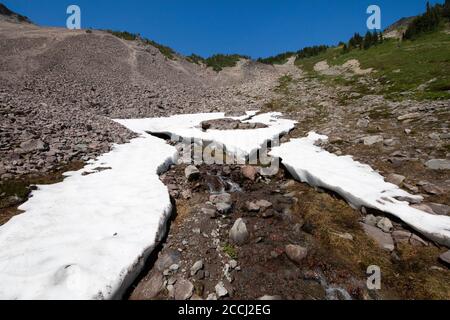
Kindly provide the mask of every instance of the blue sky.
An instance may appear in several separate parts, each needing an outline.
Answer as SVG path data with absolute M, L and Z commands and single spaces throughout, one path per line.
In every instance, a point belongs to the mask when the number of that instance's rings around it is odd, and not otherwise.
M 255 57 L 263 57 L 287 51 L 296 51 L 303 47 L 318 44 L 335 44 L 342 40 L 348 40 L 354 32 L 366 33 L 366 8 L 373 3 L 382 8 L 382 27 L 384 28 L 402 17 L 415 15 L 425 10 L 426 0 L 189 0 L 94 0 L 0 0 L 11 9 L 26 16 L 39 25 L 65 27 L 67 5 L 78 4 L 82 12 L 82 28 L 125 30 L 136 33 L 171 47 L 185 55 L 195 53 L 206 56 L 216 53 L 239 53 Z M 435 0 L 430 3 L 444 2 Z

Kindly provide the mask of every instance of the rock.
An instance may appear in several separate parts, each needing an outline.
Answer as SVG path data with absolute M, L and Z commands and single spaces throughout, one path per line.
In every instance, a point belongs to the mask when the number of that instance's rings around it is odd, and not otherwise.
M 443 262 L 448 266 L 450 266 L 450 250 L 446 252 L 441 255 L 440 255 L 439 259 Z
M 208 295 L 206 300 L 209 300 L 213 301 L 211 300 L 216 300 L 218 299 L 216 293 L 212 293 Z
M 440 195 L 444 193 L 444 191 L 440 188 L 432 184 L 427 184 L 422 187 L 424 191 L 431 195 Z
M 383 137 L 379 135 L 375 135 L 377 136 L 370 136 L 363 138 L 363 141 L 364 145 L 369 146 L 379 143 L 383 142 Z
M 354 239 L 354 237 L 349 233 L 342 233 L 332 232 L 333 235 L 335 235 L 340 238 L 347 240 L 353 241 Z
M 191 165 L 191 166 L 186 167 L 185 171 L 185 175 L 188 180 L 188 181 L 192 181 L 197 180 L 200 176 L 200 172 L 196 166 Z
M 450 160 L 442 159 L 432 159 L 425 163 L 426 167 L 432 170 L 450 170 Z
M 30 139 L 20 144 L 20 148 L 22 152 L 27 153 L 39 151 L 44 151 L 48 150 L 48 145 L 41 140 Z
M 241 170 L 242 175 L 248 179 L 255 182 L 257 174 L 258 173 L 256 168 L 253 166 L 243 166 Z
M 356 125 L 359 128 L 367 128 L 369 126 L 370 122 L 368 119 L 359 119 Z
M 414 204 L 410 206 L 412 207 L 419 210 L 432 214 L 436 214 L 435 213 L 431 207 L 425 204 Z
M 384 232 L 388 233 L 392 232 L 394 228 L 392 223 L 389 218 L 383 217 L 385 218 L 380 219 L 377 224 L 377 227 L 384 231 Z
M 256 300 L 267 301 L 278 301 L 282 300 L 282 297 L 277 295 L 273 296 L 267 295 L 265 295 L 261 297 Z
M 284 190 L 294 187 L 296 183 L 294 180 L 288 180 L 288 181 L 281 185 L 280 187 L 283 191 Z
M 259 212 L 260 208 L 256 203 L 252 202 L 246 202 L 246 210 L 250 212 Z
M 363 228 L 363 229 L 367 235 L 375 241 L 379 246 L 381 248 L 387 251 L 392 252 L 395 248 L 393 239 L 391 235 L 382 231 L 379 229 L 370 225 L 368 225 L 363 223 L 361 224 Z
M 231 260 L 230 259 L 229 264 L 232 269 L 234 269 L 238 266 L 238 262 L 235 260 Z
M 304 258 L 306 258 L 308 251 L 305 247 L 302 247 L 298 245 L 291 245 L 293 244 L 285 246 L 285 250 L 286 254 L 290 260 L 296 263 L 301 263 Z
M 412 237 L 412 233 L 408 231 L 401 230 L 397 230 L 393 232 L 392 233 L 392 237 L 396 243 L 409 243 L 410 238 Z
M 159 257 L 155 264 L 156 269 L 162 272 L 167 269 L 172 265 L 180 263 L 181 257 L 180 253 L 174 250 L 170 250 L 165 253 Z
M 443 204 L 429 203 L 428 206 L 431 207 L 432 211 L 437 214 L 440 215 L 450 215 L 450 206 L 444 205 Z
M 246 225 L 242 218 L 238 218 L 235 222 L 229 233 L 229 237 L 232 242 L 241 245 L 245 243 L 248 240 L 249 236 Z
M 232 210 L 232 204 L 223 202 L 222 202 L 215 204 L 217 211 L 221 214 L 229 214 Z
M 203 270 L 203 260 L 198 260 L 200 261 L 195 262 L 193 266 L 192 266 L 190 270 L 191 270 L 191 276 L 193 276 L 197 274 L 197 272 L 201 270 L 202 268 Z
M 193 294 L 194 289 L 194 285 L 189 281 L 184 279 L 181 279 L 176 282 L 174 286 L 174 296 L 175 300 L 188 300 Z
M 164 288 L 164 279 L 163 275 L 159 272 L 154 272 L 148 280 L 141 282 L 138 286 L 134 291 L 131 297 L 132 300 L 150 300 L 156 298 L 161 292 Z
M 371 214 L 370 214 L 364 217 L 364 223 L 371 226 L 376 226 L 379 220 L 378 218 Z
M 386 182 L 394 184 L 398 186 L 401 186 L 406 178 L 404 176 L 396 174 L 390 174 L 385 178 Z
M 270 218 L 276 215 L 277 212 L 275 210 L 271 209 L 270 210 L 266 210 L 262 212 L 261 217 L 265 219 Z M 287 209 L 283 212 L 286 213 L 288 212 L 286 211 L 290 209 Z M 289 218 L 288 217 L 287 213 L 286 215 L 282 215 L 287 217 L 285 218 Z
M 212 195 L 211 195 L 209 199 L 213 204 L 222 203 L 232 203 L 232 199 L 230 194 L 228 193 L 220 193 L 222 194 Z
M 271 207 L 272 207 L 272 203 L 266 200 L 258 200 L 256 203 L 256 204 L 261 210 L 265 210 Z
M 402 121 L 414 119 L 418 118 L 422 116 L 421 113 L 408 113 L 410 114 L 406 114 L 398 117 L 398 121 Z
M 407 134 L 408 135 L 412 133 L 412 130 L 410 129 L 406 129 L 404 130 L 405 134 Z
M 431 133 L 429 136 L 430 139 L 435 140 L 440 140 L 440 135 L 436 133 Z
M 215 287 L 216 294 L 218 298 L 220 298 L 224 297 L 228 295 L 228 291 L 225 287 L 223 282 L 221 280 Z

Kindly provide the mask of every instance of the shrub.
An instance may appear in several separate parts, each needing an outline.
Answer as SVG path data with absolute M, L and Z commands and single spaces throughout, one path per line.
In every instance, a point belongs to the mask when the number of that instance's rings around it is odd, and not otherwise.
M 228 55 L 220 54 L 216 54 L 204 60 L 207 66 L 213 68 L 214 71 L 218 72 L 222 70 L 226 67 L 234 67 L 240 59 L 250 59 L 250 57 L 236 54 Z

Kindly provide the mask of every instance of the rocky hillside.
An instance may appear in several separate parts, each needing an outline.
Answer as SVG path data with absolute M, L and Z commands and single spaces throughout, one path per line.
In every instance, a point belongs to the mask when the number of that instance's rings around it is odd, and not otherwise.
M 248 60 L 242 60 L 234 67 L 226 68 L 218 73 L 202 64 L 196 64 L 177 54 L 169 59 L 156 47 L 143 40 L 128 41 L 107 32 L 92 30 L 72 30 L 40 27 L 29 23 L 11 23 L 10 17 L 22 17 L 2 7 L 0 26 L 0 111 L 2 115 L 0 134 L 0 177 L 6 179 L 25 174 L 50 171 L 56 166 L 78 160 L 86 160 L 109 149 L 113 143 L 126 142 L 133 134 L 108 119 L 115 118 L 137 118 L 182 113 L 214 111 L 240 112 L 244 110 L 259 109 L 270 99 L 270 89 L 275 86 L 281 73 L 286 71 L 286 67 L 279 69 Z M 22 18 L 17 21 L 29 21 Z

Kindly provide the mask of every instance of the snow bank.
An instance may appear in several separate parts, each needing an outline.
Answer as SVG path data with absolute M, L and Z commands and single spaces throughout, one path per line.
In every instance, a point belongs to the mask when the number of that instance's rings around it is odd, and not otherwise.
M 119 298 L 135 278 L 143 265 L 144 259 L 149 255 L 160 238 L 171 210 L 171 204 L 167 189 L 158 178 L 158 171 L 164 170 L 164 166 L 175 160 L 176 150 L 164 141 L 149 135 L 144 135 L 128 144 L 114 146 L 112 151 L 100 157 L 78 172 L 67 173 L 67 178 L 61 183 L 42 186 L 20 208 L 24 213 L 13 218 L 6 224 L 0 227 L 0 299 L 104 299 Z M 95 172 L 98 167 L 113 168 L 83 176 L 83 172 Z
M 225 113 L 196 114 L 178 115 L 165 118 L 156 118 L 132 120 L 116 120 L 120 123 L 126 126 L 136 132 L 151 132 L 157 134 L 162 134 L 171 135 L 187 139 L 196 139 L 207 142 L 212 142 L 220 144 L 226 147 L 227 152 L 243 157 L 249 156 L 270 141 L 277 139 L 283 134 L 287 133 L 293 129 L 295 125 L 295 121 L 280 118 L 281 113 L 267 113 L 255 116 L 256 112 L 247 112 L 247 115 L 242 117 L 231 117 L 240 121 L 248 123 L 263 123 L 269 127 L 250 130 L 210 130 L 204 131 L 199 127 L 200 123 L 204 121 L 225 118 Z
M 349 156 L 338 156 L 330 153 L 313 144 L 319 140 L 327 140 L 326 136 L 311 133 L 305 138 L 293 140 L 273 149 L 269 154 L 282 159 L 283 164 L 296 179 L 314 186 L 322 187 L 336 192 L 346 199 L 350 204 L 357 208 L 362 206 L 377 209 L 397 217 L 416 230 L 429 238 L 443 245 L 450 246 L 450 217 L 429 214 L 411 207 L 407 202 L 396 200 L 403 198 L 422 200 L 422 197 L 412 195 L 402 190 L 398 186 L 385 182 L 383 177 L 368 166 L 355 161 Z

